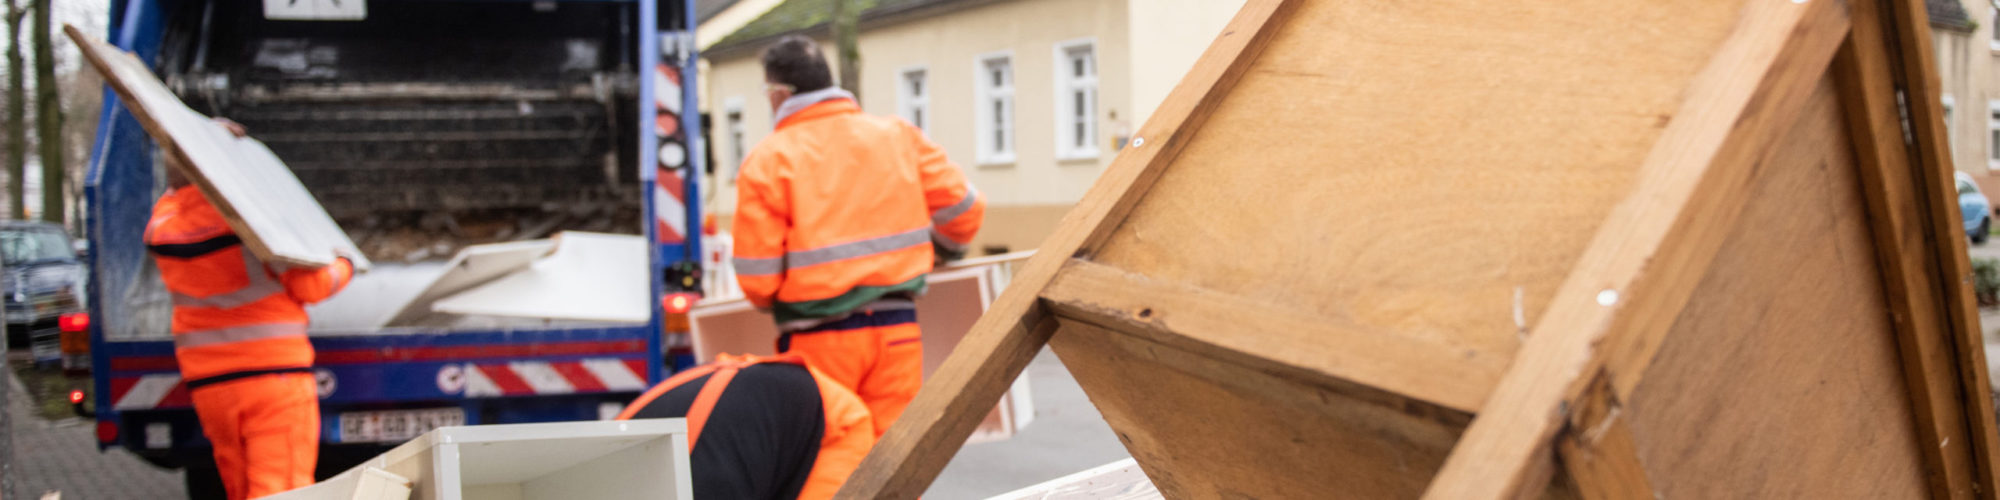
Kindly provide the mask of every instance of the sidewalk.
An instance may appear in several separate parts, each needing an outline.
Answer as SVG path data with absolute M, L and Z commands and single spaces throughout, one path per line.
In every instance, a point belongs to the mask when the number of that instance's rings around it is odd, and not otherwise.
M 10 498 L 37 499 L 47 492 L 58 491 L 64 500 L 161 500 L 185 498 L 181 472 L 158 469 L 120 448 L 100 453 L 95 445 L 95 421 L 73 418 L 52 422 L 44 420 L 29 410 L 28 395 L 15 378 L 10 377 L 7 411 L 12 422 L 14 491 L 4 496 Z

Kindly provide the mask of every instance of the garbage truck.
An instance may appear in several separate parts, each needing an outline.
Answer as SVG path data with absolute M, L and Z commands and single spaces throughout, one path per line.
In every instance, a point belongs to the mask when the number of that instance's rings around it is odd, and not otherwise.
M 694 83 L 692 0 L 501 1 L 497 0 L 111 0 L 107 40 L 145 61 L 179 98 L 197 111 L 238 121 L 273 150 L 350 235 L 455 234 L 485 241 L 525 240 L 567 230 L 624 233 L 647 243 L 629 273 L 644 273 L 649 312 L 636 321 L 496 321 L 406 326 L 372 322 L 379 314 L 341 301 L 380 301 L 399 287 L 377 281 L 424 274 L 383 262 L 405 257 L 392 245 L 363 246 L 379 263 L 335 300 L 312 309 L 322 417 L 321 477 L 439 426 L 600 419 L 691 358 L 681 334 L 666 332 L 672 312 L 662 308 L 700 287 L 699 176 L 704 162 Z M 191 497 L 219 494 L 211 453 L 178 373 L 169 328 L 170 304 L 142 240 L 152 205 L 164 189 L 161 155 L 133 116 L 108 91 L 85 183 L 91 390 L 87 398 L 100 448 L 122 447 L 159 466 L 186 468 Z M 503 227 L 476 235 L 467 219 Z M 433 259 L 411 265 L 435 276 Z

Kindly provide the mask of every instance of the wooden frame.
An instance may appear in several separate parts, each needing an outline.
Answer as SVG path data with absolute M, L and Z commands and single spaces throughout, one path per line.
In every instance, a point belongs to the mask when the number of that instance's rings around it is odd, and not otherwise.
M 1551 2 L 1453 19 L 1466 34 L 1425 31 L 1446 6 L 1390 8 L 1311 0 L 1251 0 L 975 328 L 842 489 L 842 498 L 914 498 L 942 468 L 980 414 L 1044 344 L 1053 343 L 1141 466 L 1168 497 L 1287 496 L 1302 491 L 1437 498 L 1725 496 L 1998 497 L 1995 421 L 1955 200 L 1923 4 L 1912 0 L 1747 0 L 1657 8 L 1610 2 Z M 1505 232 L 1492 252 L 1547 253 L 1532 259 L 1486 261 L 1555 268 L 1559 273 L 1496 271 L 1462 279 L 1463 293 L 1429 291 L 1425 266 L 1396 267 L 1412 279 L 1324 263 L 1304 241 L 1352 252 L 1421 248 L 1399 238 L 1417 226 L 1286 216 L 1287 184 L 1347 189 L 1322 195 L 1363 197 L 1419 154 L 1451 159 L 1449 136 L 1403 149 L 1362 142 L 1335 176 L 1258 181 L 1254 162 L 1218 167 L 1218 151 L 1256 138 L 1233 130 L 1258 111 L 1280 133 L 1308 134 L 1276 109 L 1313 108 L 1329 133 L 1256 145 L 1282 163 L 1291 148 L 1319 151 L 1378 129 L 1426 123 L 1347 121 L 1327 108 L 1372 118 L 1370 104 L 1313 98 L 1309 90 L 1385 100 L 1422 99 L 1365 79 L 1421 70 L 1445 73 L 1408 91 L 1453 85 L 1451 62 L 1479 65 L 1496 58 L 1518 66 L 1477 67 L 1510 98 L 1541 121 L 1490 119 L 1485 133 L 1502 141 L 1556 139 L 1508 127 L 1601 135 L 1538 149 L 1503 141 L 1501 161 L 1569 168 L 1495 173 L 1512 192 L 1481 185 L 1447 186 L 1533 218 L 1547 243 Z M 1849 450 L 1809 408 L 1869 408 L 1884 436 Z M 1702 475 L 1703 468 L 1774 453 L 1796 454 L 1799 467 L 1752 478 Z M 1723 422 L 1789 419 L 1799 423 L 1762 437 L 1755 425 L 1688 430 L 1691 407 Z M 1745 370 L 1744 391 L 1713 390 L 1732 381 L 1695 361 L 1725 358 L 1778 368 Z M 1798 260 L 1839 264 L 1811 283 L 1767 270 L 1796 250 Z M 1552 182 L 1574 184 L 1584 200 L 1534 204 L 1519 193 Z M 1163 440 L 1191 419 L 1223 425 L 1224 442 Z M 1496 335 L 1498 291 L 1514 282 L 1512 316 L 1520 341 Z M 1793 199 L 1831 208 L 1826 229 L 1776 208 Z M 1661 31 L 1599 29 L 1588 15 L 1600 7 Z M 1228 227 L 1247 216 L 1298 224 L 1296 234 Z M 1885 476 L 1867 492 L 1831 476 L 1857 467 Z M 1265 213 L 1225 208 L 1227 195 L 1267 197 Z M 1638 60 L 1623 74 L 1565 70 L 1605 61 Z M 1499 33 L 1493 52 L 1467 55 L 1479 30 Z M 1306 269 L 1337 271 L 1302 285 L 1276 282 Z M 1298 472 L 1302 462 L 1355 476 L 1324 478 Z M 1543 17 L 1494 27 L 1480 21 L 1529 12 Z M 1208 233 L 1252 248 L 1209 246 Z M 1647 52 L 1593 51 L 1624 43 Z M 1295 418 L 1263 420 L 1241 407 Z M 1346 66 L 1310 58 L 1340 52 Z M 1391 205 L 1381 217 L 1422 211 Z M 1381 189 L 1424 192 L 1393 181 Z M 1185 403 L 1165 412 L 1156 400 Z

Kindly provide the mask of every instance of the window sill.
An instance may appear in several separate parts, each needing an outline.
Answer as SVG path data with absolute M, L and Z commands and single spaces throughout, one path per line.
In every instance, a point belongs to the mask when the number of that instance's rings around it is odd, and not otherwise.
M 1056 160 L 1060 163 L 1072 163 L 1086 161 L 1097 161 L 1100 157 L 1100 151 L 1089 151 L 1065 153 L 1057 155 Z
M 999 157 L 983 158 L 977 160 L 976 166 L 980 168 L 1004 168 L 1013 167 L 1017 162 L 1016 158 L 1012 156 Z

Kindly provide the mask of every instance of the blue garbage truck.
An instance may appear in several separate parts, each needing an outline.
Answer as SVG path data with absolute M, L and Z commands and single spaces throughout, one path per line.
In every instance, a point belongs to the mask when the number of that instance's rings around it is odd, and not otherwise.
M 670 298 L 699 289 L 699 176 L 705 164 L 695 90 L 694 5 L 681 0 L 112 0 L 107 40 L 143 59 L 184 102 L 201 112 L 238 121 L 272 148 L 344 228 L 439 220 L 438 214 L 478 214 L 487 218 L 554 211 L 593 214 L 591 230 L 637 235 L 649 241 L 650 260 L 630 271 L 649 275 L 652 312 L 646 322 L 601 323 L 550 321 L 416 327 L 342 326 L 336 312 L 315 310 L 314 344 L 321 401 L 322 477 L 438 426 L 601 419 L 690 359 L 666 304 L 687 304 Z M 92 392 L 88 397 L 101 448 L 122 447 L 159 466 L 186 468 L 191 496 L 216 494 L 213 459 L 176 368 L 169 327 L 169 303 L 142 240 L 151 207 L 164 188 L 161 156 L 138 122 L 108 92 L 85 183 Z M 363 274 L 347 294 L 371 279 Z

